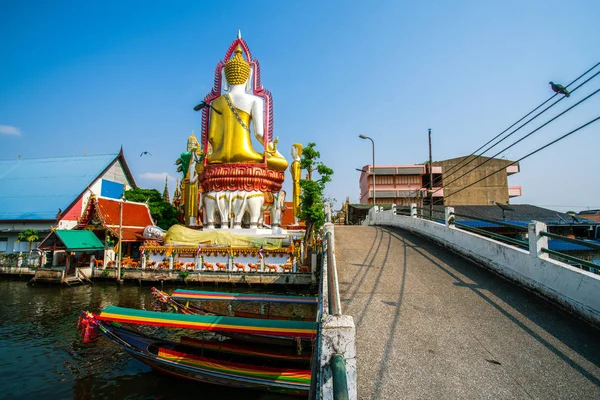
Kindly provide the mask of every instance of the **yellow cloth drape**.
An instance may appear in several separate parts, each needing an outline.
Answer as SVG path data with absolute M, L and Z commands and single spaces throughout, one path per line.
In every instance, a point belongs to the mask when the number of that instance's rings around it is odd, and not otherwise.
M 165 236 L 165 244 L 189 246 L 197 246 L 200 244 L 207 244 L 240 247 L 258 247 L 263 246 L 264 249 L 271 250 L 282 248 L 282 239 L 257 237 L 242 235 L 220 230 L 210 231 L 200 231 L 188 228 L 181 225 L 173 225 L 167 232 Z

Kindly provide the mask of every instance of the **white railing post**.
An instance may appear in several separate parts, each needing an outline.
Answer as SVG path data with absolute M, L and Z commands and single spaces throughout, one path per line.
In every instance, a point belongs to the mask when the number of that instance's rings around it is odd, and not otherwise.
M 454 209 L 453 207 L 445 207 L 445 223 L 447 227 L 453 227 L 455 222 Z
M 396 215 L 396 204 L 392 204 L 392 215 Z
M 540 235 L 540 232 L 547 232 L 547 225 L 541 222 L 534 221 L 528 225 L 529 252 L 532 257 L 538 258 L 542 258 L 546 259 L 550 256 L 546 253 L 542 252 L 541 248 L 548 248 L 548 237 Z
M 417 218 L 417 204 L 415 203 L 411 203 L 410 210 L 410 216 L 413 218 Z

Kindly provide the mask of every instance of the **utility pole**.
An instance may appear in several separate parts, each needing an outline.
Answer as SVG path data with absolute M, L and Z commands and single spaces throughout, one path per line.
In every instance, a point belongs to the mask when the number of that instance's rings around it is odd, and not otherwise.
M 122 253 L 122 231 L 123 211 L 123 207 L 124 197 L 122 197 L 119 206 L 120 215 L 119 228 L 119 246 L 118 257 L 117 282 L 121 284 L 121 275 Z
M 372 181 L 373 199 L 373 205 L 375 208 L 376 204 L 376 198 L 375 177 L 375 151 L 374 140 L 371 138 L 362 134 L 358 137 L 362 139 L 367 139 L 371 141 L 372 143 L 372 166 L 371 170 L 373 179 Z
M 429 206 L 430 210 L 429 214 L 430 218 L 432 218 L 433 212 L 433 182 L 432 161 L 432 155 L 431 134 L 431 129 L 428 130 L 429 142 L 429 173 L 430 177 L 429 192 L 429 199 L 430 203 Z
M 372 170 L 373 176 L 373 205 L 375 208 L 376 204 L 376 188 L 375 184 L 376 180 L 375 173 L 375 153 L 374 142 L 371 138 L 372 144 L 372 158 L 373 166 Z

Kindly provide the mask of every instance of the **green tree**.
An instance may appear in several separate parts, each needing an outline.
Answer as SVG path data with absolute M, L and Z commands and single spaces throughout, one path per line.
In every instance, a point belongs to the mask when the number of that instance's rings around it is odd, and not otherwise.
M 39 240 L 39 234 L 37 230 L 32 228 L 30 228 L 18 234 L 17 239 L 18 242 L 25 241 L 29 242 L 29 251 L 31 254 L 32 248 L 32 243 L 35 241 Z
M 172 226 L 179 223 L 177 209 L 169 203 L 164 201 L 161 194 L 156 189 L 146 189 L 136 188 L 131 190 L 125 191 L 124 196 L 126 200 L 136 202 L 147 203 L 151 214 L 155 224 L 161 228 L 166 230 Z
M 324 224 L 325 220 L 324 204 L 325 202 L 323 193 L 324 193 L 326 183 L 330 182 L 334 171 L 319 161 L 320 156 L 320 152 L 315 150 L 316 143 L 309 143 L 303 150 L 300 162 L 301 169 L 307 170 L 308 174 L 308 179 L 301 179 L 299 183 L 301 188 L 300 205 L 300 218 L 305 221 L 306 226 L 306 230 L 304 246 L 304 253 L 308 258 L 308 248 L 313 244 L 316 233 Z M 318 173 L 319 179 L 313 181 L 313 172 Z

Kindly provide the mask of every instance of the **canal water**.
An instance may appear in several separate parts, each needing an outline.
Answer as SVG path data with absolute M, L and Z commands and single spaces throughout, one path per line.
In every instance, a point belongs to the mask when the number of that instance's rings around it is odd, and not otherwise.
M 287 396 L 251 390 L 243 390 L 199 383 L 179 379 L 155 372 L 100 336 L 95 343 L 83 344 L 76 328 L 80 310 L 97 312 L 110 305 L 153 310 L 151 287 L 140 287 L 126 284 L 120 287 L 113 283 L 99 283 L 92 286 L 63 287 L 55 286 L 40 286 L 30 287 L 23 281 L 0 280 L 0 398 L 31 399 L 48 398 L 53 399 L 188 399 L 195 398 L 225 400 L 230 399 L 291 399 Z M 170 293 L 176 287 L 164 289 Z

